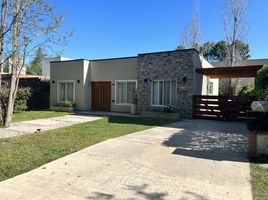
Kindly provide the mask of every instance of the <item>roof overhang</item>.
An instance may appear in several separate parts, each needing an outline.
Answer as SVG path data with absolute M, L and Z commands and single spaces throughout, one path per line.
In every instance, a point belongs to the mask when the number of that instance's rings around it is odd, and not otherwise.
M 228 67 L 224 67 L 206 68 L 200 68 L 196 69 L 196 72 L 210 77 L 211 78 L 239 78 L 256 77 L 257 71 L 262 68 L 263 65 L 255 65 L 253 66 L 242 66 Z

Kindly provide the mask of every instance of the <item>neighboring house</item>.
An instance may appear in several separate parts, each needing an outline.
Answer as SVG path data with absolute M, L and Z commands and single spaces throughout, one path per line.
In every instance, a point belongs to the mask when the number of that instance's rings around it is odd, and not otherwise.
M 196 72 L 196 68 L 212 68 L 213 66 L 209 63 L 194 49 L 181 50 L 151 53 L 146 53 L 133 57 L 94 60 L 77 59 L 79 60 L 57 61 L 51 62 L 51 67 L 50 78 L 51 82 L 50 87 L 50 107 L 67 100 L 74 102 L 76 110 L 84 110 L 120 112 L 130 112 L 132 105 L 137 105 L 137 114 L 142 115 L 147 111 L 162 108 L 167 105 L 171 105 L 177 108 L 182 118 L 192 118 L 192 99 L 193 95 L 218 95 L 218 79 L 210 79 L 203 75 Z
M 72 60 L 69 58 L 60 56 L 56 56 L 58 57 L 46 58 L 42 59 L 41 63 L 42 67 L 42 75 L 45 76 L 50 76 L 50 62 L 55 61 L 59 61 Z
M 11 74 L 12 61 L 9 57 L 9 59 L 7 59 L 6 63 L 4 63 L 2 68 L 1 69 L 3 74 Z M 25 64 L 23 67 L 18 70 L 18 73 L 22 74 L 20 75 L 24 75 L 26 74 L 26 70 L 27 68 Z M 21 61 L 20 61 L 21 63 L 23 62 Z
M 29 87 L 34 88 L 37 82 L 45 81 L 49 81 L 49 77 L 45 76 L 32 75 L 20 74 L 19 79 L 19 87 Z M 2 74 L 2 86 L 8 86 L 9 88 L 11 78 L 11 74 Z
M 234 66 L 235 67 L 239 66 L 240 67 L 258 66 L 259 65 L 267 65 L 268 63 L 268 59 L 248 59 L 250 60 L 246 60 L 235 63 Z M 242 87 L 250 84 L 255 85 L 255 78 L 253 77 L 249 78 L 239 78 L 239 88 L 243 88 Z M 211 64 L 215 67 L 226 67 L 226 63 L 222 62 L 211 62 Z M 222 86 L 223 88 L 226 83 L 227 79 L 220 79 L 219 81 L 219 85 L 220 89 Z M 236 81 L 234 80 L 236 79 L 232 79 L 232 82 Z

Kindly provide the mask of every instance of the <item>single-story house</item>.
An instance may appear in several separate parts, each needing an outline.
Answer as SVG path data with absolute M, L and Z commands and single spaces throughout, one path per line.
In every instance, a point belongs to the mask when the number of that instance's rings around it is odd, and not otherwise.
M 218 79 L 213 79 L 196 72 L 196 68 L 212 68 L 213 66 L 202 57 L 197 50 L 193 49 L 180 50 L 139 54 L 133 57 L 92 60 L 81 59 L 51 62 L 50 81 L 50 107 L 68 100 L 75 104 L 75 109 L 83 111 L 127 112 L 130 112 L 135 104 L 137 114 L 142 115 L 148 111 L 159 111 L 164 107 L 171 106 L 176 109 L 182 118 L 192 118 L 192 99 L 193 95 L 218 95 Z

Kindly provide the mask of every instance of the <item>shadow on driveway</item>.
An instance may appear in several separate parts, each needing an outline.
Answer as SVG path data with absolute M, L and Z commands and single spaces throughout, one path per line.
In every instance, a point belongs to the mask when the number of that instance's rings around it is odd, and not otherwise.
M 199 158 L 215 160 L 222 161 L 220 160 L 233 161 L 244 162 L 248 162 L 247 155 L 248 157 L 248 137 L 249 133 L 246 128 L 246 123 L 223 122 L 204 120 L 186 120 L 175 124 L 172 126 L 183 130 L 175 134 L 174 134 L 165 141 L 164 140 L 163 145 L 177 148 L 172 152 L 175 154 Z

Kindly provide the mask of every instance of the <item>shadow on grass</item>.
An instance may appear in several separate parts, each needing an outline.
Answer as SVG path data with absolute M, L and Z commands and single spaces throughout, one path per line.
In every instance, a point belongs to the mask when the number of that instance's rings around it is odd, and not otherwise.
M 127 124 L 139 125 L 152 126 L 161 126 L 175 122 L 176 122 L 176 120 L 166 119 L 152 118 L 134 117 L 129 117 L 111 116 L 113 117 L 109 117 L 109 123 Z

